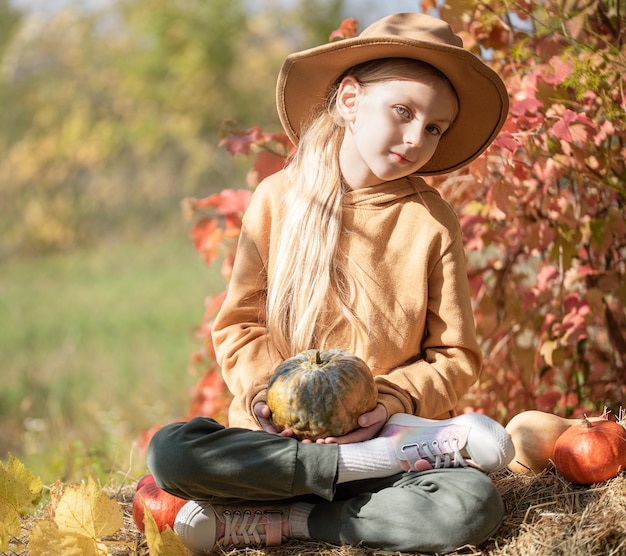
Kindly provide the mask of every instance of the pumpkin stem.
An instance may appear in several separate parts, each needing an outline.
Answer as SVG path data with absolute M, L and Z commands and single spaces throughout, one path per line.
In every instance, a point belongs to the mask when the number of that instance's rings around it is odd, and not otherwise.
M 593 428 L 593 425 L 589 420 L 586 415 L 583 415 L 583 422 L 581 423 L 581 427 L 586 430 L 591 430 L 589 429 Z
M 620 405 L 620 407 L 617 419 L 617 423 L 626 428 L 626 410 L 622 407 Z
M 323 361 L 322 362 L 321 353 L 319 350 L 316 350 L 315 353 L 315 362 L 317 365 L 321 365 Z

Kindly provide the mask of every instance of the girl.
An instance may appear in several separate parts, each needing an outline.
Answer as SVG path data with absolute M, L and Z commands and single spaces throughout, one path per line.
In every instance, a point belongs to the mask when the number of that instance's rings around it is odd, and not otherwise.
M 193 553 L 257 543 L 272 545 L 291 538 L 366 545 L 390 551 L 447 552 L 466 544 L 480 544 L 497 530 L 503 515 L 503 504 L 487 473 L 503 468 L 514 456 L 513 446 L 503 427 L 481 414 L 453 415 L 457 402 L 479 375 L 482 360 L 476 340 L 459 223 L 451 207 L 418 176 L 450 172 L 470 162 L 487 148 L 503 124 L 508 109 L 507 92 L 497 75 L 467 50 L 444 22 L 430 16 L 410 13 L 385 17 L 355 37 L 290 55 L 282 67 L 277 86 L 277 105 L 282 124 L 299 151 L 287 167 L 259 185 L 246 212 L 229 292 L 214 325 L 213 336 L 223 375 L 234 396 L 227 429 L 207 417 L 166 426 L 153 437 L 147 462 L 160 487 L 189 501 L 178 514 L 175 529 Z M 270 424 L 265 390 L 275 367 L 287 358 L 309 348 L 341 348 L 363 358 L 372 370 L 379 392 L 377 408 L 359 417 L 359 428 L 340 438 L 326 438 L 313 443 L 298 442 L 289 430 L 278 433 Z

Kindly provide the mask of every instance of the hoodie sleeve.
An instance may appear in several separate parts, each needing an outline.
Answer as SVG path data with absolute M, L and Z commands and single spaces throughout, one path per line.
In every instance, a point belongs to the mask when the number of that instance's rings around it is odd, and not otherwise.
M 244 216 L 231 278 L 226 297 L 213 325 L 212 334 L 217 360 L 226 383 L 234 397 L 229 410 L 229 425 L 256 429 L 260 427 L 252 411 L 253 403 L 264 400 L 268 381 L 275 367 L 282 361 L 267 332 L 266 323 L 267 268 L 272 217 L 272 205 L 270 196 L 266 194 L 268 184 L 261 184 L 257 189 Z

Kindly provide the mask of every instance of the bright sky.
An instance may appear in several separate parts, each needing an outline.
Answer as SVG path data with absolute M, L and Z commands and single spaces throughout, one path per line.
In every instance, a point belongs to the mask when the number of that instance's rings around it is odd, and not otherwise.
M 31 9 L 34 11 L 45 13 L 53 13 L 68 5 L 73 4 L 83 7 L 96 7 L 106 5 L 110 0 L 10 0 L 10 3 L 18 7 Z
M 421 0 L 346 0 L 346 16 L 356 17 L 359 21 L 360 28 L 363 28 L 382 16 L 399 12 L 421 11 Z M 52 13 L 70 4 L 82 7 L 96 7 L 105 5 L 111 0 L 10 0 L 12 4 L 19 7 L 28 8 L 38 12 Z M 282 0 L 287 4 L 296 4 L 299 0 Z M 257 3 L 263 0 L 253 0 Z
M 361 30 L 377 19 L 389 14 L 407 12 L 421 12 L 421 0 L 346 0 L 346 16 L 357 18 Z

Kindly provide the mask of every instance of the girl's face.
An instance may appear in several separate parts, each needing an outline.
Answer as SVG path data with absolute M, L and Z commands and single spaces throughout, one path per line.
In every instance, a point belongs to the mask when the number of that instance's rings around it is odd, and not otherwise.
M 456 96 L 447 83 L 438 78 L 415 80 L 392 80 L 363 85 L 352 77 L 346 77 L 341 83 L 337 98 L 337 109 L 345 121 L 346 129 L 340 152 L 340 166 L 344 180 L 350 188 L 357 189 L 401 178 L 416 172 L 433 156 L 442 135 L 452 123 L 457 109 Z

